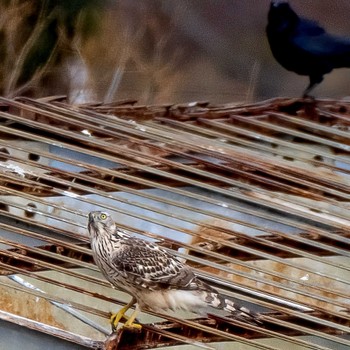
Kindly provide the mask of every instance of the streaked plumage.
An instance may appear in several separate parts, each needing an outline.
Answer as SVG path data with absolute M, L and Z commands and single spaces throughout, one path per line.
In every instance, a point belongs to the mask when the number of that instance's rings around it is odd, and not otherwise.
M 99 268 L 112 285 L 132 295 L 140 308 L 158 311 L 183 309 L 198 314 L 204 314 L 208 306 L 229 311 L 235 318 L 249 322 L 257 323 L 256 315 L 252 313 L 246 308 L 237 306 L 232 300 L 227 299 L 209 285 L 199 279 L 191 268 L 170 254 L 163 248 L 153 243 L 138 238 L 132 237 L 118 228 L 107 212 L 90 212 L 88 227 L 94 259 Z M 128 307 L 132 305 L 133 300 Z

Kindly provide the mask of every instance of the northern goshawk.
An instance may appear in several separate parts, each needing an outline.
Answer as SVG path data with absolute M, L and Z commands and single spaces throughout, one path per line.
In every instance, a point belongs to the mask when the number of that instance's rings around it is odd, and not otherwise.
M 124 326 L 135 327 L 141 327 L 133 322 L 141 308 L 155 311 L 178 310 L 184 310 L 203 315 L 208 307 L 212 307 L 230 312 L 231 316 L 239 320 L 255 324 L 260 323 L 258 315 L 253 313 L 246 308 L 238 306 L 231 300 L 227 299 L 212 287 L 198 278 L 192 269 L 172 255 L 168 251 L 154 243 L 133 237 L 117 227 L 108 213 L 97 211 L 89 213 L 88 228 L 94 260 L 107 280 L 114 286 L 132 296 L 132 300 L 116 314 L 112 316 L 111 320 L 113 328 L 117 327 L 118 323 L 125 313 L 132 305 L 136 304 L 136 310 L 127 321 Z

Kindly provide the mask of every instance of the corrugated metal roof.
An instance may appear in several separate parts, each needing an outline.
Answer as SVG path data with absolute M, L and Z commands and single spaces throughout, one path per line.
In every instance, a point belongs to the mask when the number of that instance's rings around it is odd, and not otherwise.
M 103 208 L 110 211 L 122 228 L 148 238 L 162 239 L 162 244 L 196 268 L 200 275 L 230 295 L 252 304 L 253 308 L 266 312 L 264 328 L 240 324 L 236 321 L 212 315 L 207 319 L 187 320 L 161 315 L 168 321 L 145 325 L 137 338 L 125 330 L 108 339 L 110 348 L 139 349 L 187 342 L 199 346 L 211 341 L 235 340 L 263 349 L 274 349 L 274 345 L 258 342 L 259 338 L 276 338 L 308 348 L 320 348 L 319 339 L 341 346 L 349 346 L 349 298 L 350 156 L 350 103 L 345 101 L 320 100 L 278 99 L 247 105 L 230 105 L 216 106 L 203 102 L 179 105 L 139 106 L 133 100 L 106 105 L 95 104 L 75 106 L 67 104 L 62 97 L 33 100 L 24 97 L 13 100 L 0 98 L 0 176 L 1 214 L 0 229 L 7 233 L 0 240 L 4 248 L 0 253 L 1 274 L 20 274 L 23 280 L 21 286 L 6 278 L 0 280 L 0 286 L 23 292 L 83 311 L 85 315 L 98 318 L 90 324 L 97 329 L 99 321 L 108 319 L 108 311 L 85 305 L 72 297 L 60 297 L 60 289 L 75 291 L 93 299 L 123 304 L 122 300 L 96 291 L 91 287 L 82 287 L 79 281 L 84 280 L 94 286 L 108 287 L 108 283 L 98 274 L 91 257 L 86 234 L 86 216 L 88 210 Z M 63 332 L 43 326 L 38 329 L 92 347 L 102 346 L 102 339 L 78 337 L 69 332 L 69 324 Z M 23 282 L 29 277 L 43 286 L 56 286 L 52 295 L 31 288 Z M 29 326 L 33 324 L 31 320 L 20 321 L 14 310 L 9 313 L 3 306 L 0 317 Z M 49 270 L 75 278 L 74 283 L 48 277 L 40 272 Z M 315 336 L 305 340 L 296 335 Z

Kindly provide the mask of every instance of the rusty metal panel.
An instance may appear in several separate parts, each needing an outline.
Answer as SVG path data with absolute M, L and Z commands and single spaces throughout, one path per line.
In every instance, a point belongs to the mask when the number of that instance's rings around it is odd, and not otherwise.
M 86 234 L 86 215 L 91 210 L 103 208 L 109 211 L 122 228 L 148 239 L 162 239 L 162 243 L 175 254 L 184 259 L 204 278 L 230 296 L 238 298 L 256 310 L 265 312 L 265 326 L 257 330 L 211 314 L 207 320 L 187 320 L 189 315 L 158 315 L 144 312 L 140 320 L 145 326 L 137 336 L 124 330 L 107 338 L 109 349 L 139 349 L 185 343 L 210 348 L 210 342 L 226 340 L 268 350 L 293 344 L 308 348 L 344 348 L 349 346 L 349 292 L 350 162 L 349 103 L 342 101 L 317 101 L 278 99 L 247 105 L 212 106 L 208 103 L 195 103 L 180 105 L 138 106 L 131 102 L 73 106 L 65 104 L 60 96 L 59 100 L 0 99 L 0 245 L 0 286 L 1 290 L 0 309 L 13 315 L 24 317 L 26 327 L 35 323 L 51 326 L 49 334 L 63 338 L 74 333 L 76 342 L 87 347 L 99 346 L 109 332 L 108 314 L 129 299 L 124 293 L 112 290 L 93 264 Z M 19 276 L 21 280 L 9 280 L 13 276 Z

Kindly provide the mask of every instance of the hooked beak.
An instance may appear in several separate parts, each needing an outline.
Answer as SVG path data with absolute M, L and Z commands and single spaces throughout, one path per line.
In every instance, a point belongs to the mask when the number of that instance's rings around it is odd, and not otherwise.
M 94 221 L 95 217 L 95 213 L 94 212 L 90 212 L 88 216 L 88 223 L 90 224 Z

